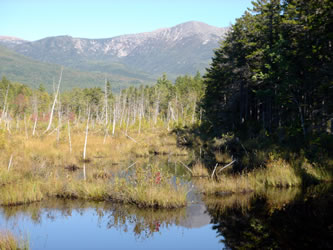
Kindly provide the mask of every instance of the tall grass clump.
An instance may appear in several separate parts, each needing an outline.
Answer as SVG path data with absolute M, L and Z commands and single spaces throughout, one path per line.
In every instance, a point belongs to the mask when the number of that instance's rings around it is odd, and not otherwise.
M 197 161 L 192 168 L 192 176 L 195 177 L 207 177 L 209 176 L 208 171 L 207 169 L 201 161 Z
M 187 188 L 176 179 L 173 182 L 171 175 L 163 169 L 159 167 L 150 165 L 145 168 L 143 167 L 137 167 L 132 175 L 127 180 L 121 179 L 116 180 L 114 184 L 118 190 L 123 187 L 123 195 L 125 195 L 130 203 L 133 203 L 140 207 L 148 207 L 173 208 L 182 207 L 186 205 Z
M 314 181 L 318 182 L 332 182 L 333 178 L 333 170 L 328 168 L 324 168 L 319 166 L 314 166 L 306 161 L 302 165 L 302 171 L 304 171 L 305 178 L 306 182 L 307 180 L 310 182 L 312 181 L 308 179 L 316 180 Z
M 239 173 L 235 173 L 223 174 L 219 176 L 215 179 L 204 179 L 196 180 L 195 183 L 200 191 L 205 194 L 211 194 L 240 193 L 255 191 L 258 191 L 264 188 L 269 187 L 273 187 L 286 188 L 291 187 L 298 186 L 302 185 L 302 179 L 300 174 L 288 163 L 283 160 L 279 159 L 280 160 L 272 160 L 267 163 L 265 167 L 255 169 L 249 172 Z
M 42 184 L 43 195 L 47 197 L 55 197 L 69 199 L 79 199 L 101 201 L 113 201 L 134 204 L 140 207 L 173 208 L 182 207 L 186 205 L 187 188 L 183 185 L 177 179 L 173 180 L 172 176 L 162 167 L 148 165 L 150 166 L 138 166 L 132 169 L 127 173 L 122 172 L 120 176 L 105 178 L 97 178 L 94 173 L 88 175 L 86 180 L 71 179 L 65 180 L 55 177 L 49 179 L 47 183 Z
M 258 170 L 254 171 L 253 176 L 255 180 L 258 185 L 264 185 L 270 187 L 287 187 L 298 186 L 302 184 L 302 179 L 301 177 L 290 164 L 283 160 L 279 159 L 277 160 L 271 161 L 267 163 L 266 168 L 262 168 Z
M 8 185 L 2 188 L 0 188 L 0 205 L 8 206 L 26 204 L 42 200 L 44 196 L 41 187 L 40 182 L 39 182 L 35 180 L 31 180 L 27 179 L 29 180 L 21 180 L 18 182 L 14 184 Z
M 200 192 L 207 195 L 223 195 L 231 193 L 243 193 L 253 191 L 254 187 L 254 184 L 251 179 L 249 179 L 247 175 L 237 174 L 233 175 L 232 174 L 226 175 L 219 176 L 217 180 L 209 178 L 210 179 L 198 179 L 192 180 Z
M 5 231 L 0 231 L 0 249 L 3 250 L 28 250 L 29 248 L 29 242 L 26 240 L 18 240 L 11 232 Z

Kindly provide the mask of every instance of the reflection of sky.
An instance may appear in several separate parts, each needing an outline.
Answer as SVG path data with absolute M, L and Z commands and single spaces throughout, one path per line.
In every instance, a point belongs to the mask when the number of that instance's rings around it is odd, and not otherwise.
M 220 249 L 224 246 L 219 243 L 220 238 L 216 238 L 216 233 L 212 228 L 211 223 L 200 228 L 194 228 L 190 229 L 179 226 L 173 225 L 166 228 L 161 226 L 159 232 L 155 232 L 153 236 L 149 238 L 138 238 L 133 234 L 134 225 L 128 222 L 128 232 L 114 228 L 107 229 L 107 222 L 110 220 L 108 212 L 103 218 L 98 217 L 94 209 L 86 209 L 81 212 L 73 210 L 71 216 L 63 216 L 58 212 L 53 211 L 54 219 L 43 212 L 39 223 L 33 222 L 29 216 L 26 216 L 22 213 L 11 218 L 6 221 L 0 211 L 0 228 L 12 231 L 16 234 L 23 235 L 28 234 L 31 249 Z

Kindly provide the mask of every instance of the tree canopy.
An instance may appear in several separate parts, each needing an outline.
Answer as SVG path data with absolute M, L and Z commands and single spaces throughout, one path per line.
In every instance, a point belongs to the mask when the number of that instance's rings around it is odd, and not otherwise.
M 202 103 L 205 112 L 206 126 L 212 134 L 218 136 L 224 132 L 233 131 L 246 138 L 253 137 L 264 131 L 268 134 L 273 134 L 282 131 L 288 137 L 308 138 L 312 135 L 330 132 L 333 115 L 333 77 L 332 52 L 333 2 L 328 0 L 311 0 L 307 1 L 299 0 L 257 0 L 249 10 L 233 25 L 226 38 L 215 52 L 211 65 L 204 77 L 206 90 Z

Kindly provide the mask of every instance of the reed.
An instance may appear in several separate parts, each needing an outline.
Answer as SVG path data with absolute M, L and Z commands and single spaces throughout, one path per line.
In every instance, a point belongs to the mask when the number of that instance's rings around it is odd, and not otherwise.
M 18 240 L 11 232 L 7 231 L 0 231 L 0 249 L 3 250 L 28 250 L 29 248 L 29 242 L 26 240 Z
M 208 177 L 209 175 L 208 171 L 207 169 L 201 161 L 197 161 L 193 166 L 192 169 L 192 176 L 195 177 Z
M 1 196 L 0 197 L 0 205 L 9 206 L 26 204 L 42 200 L 44 196 L 39 182 L 35 180 L 22 180 L 14 184 L 8 185 L 0 189 Z

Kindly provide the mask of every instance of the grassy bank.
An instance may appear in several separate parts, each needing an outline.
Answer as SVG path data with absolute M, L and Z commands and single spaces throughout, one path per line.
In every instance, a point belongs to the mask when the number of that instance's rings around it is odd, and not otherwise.
M 324 143 L 320 143 L 302 148 L 299 148 L 293 144 L 293 138 L 288 138 L 289 146 L 282 143 L 276 143 L 277 139 L 265 133 L 261 133 L 258 137 L 242 140 L 233 133 L 224 134 L 218 138 L 212 138 L 199 127 L 194 127 L 189 129 L 177 129 L 175 132 L 179 144 L 198 151 L 198 155 L 201 155 L 200 160 L 192 165 L 193 177 L 204 177 L 194 179 L 199 191 L 205 194 L 211 194 L 242 193 L 255 191 L 257 192 L 265 188 L 270 187 L 286 188 L 298 186 L 306 186 L 323 182 L 333 182 L 333 159 L 329 152 L 329 145 Z
M 300 186 L 305 185 L 309 182 L 315 183 L 332 181 L 332 174 L 329 170 L 319 167 L 315 167 L 308 163 L 298 168 L 281 159 L 276 160 L 272 160 L 266 163 L 264 167 L 257 168 L 251 171 L 239 173 L 232 173 L 231 171 L 217 175 L 215 179 L 209 178 L 202 178 L 194 180 L 197 187 L 202 193 L 209 195 L 215 194 L 218 195 L 222 195 L 228 193 L 243 193 L 255 191 L 258 192 L 268 187 L 285 188 Z

